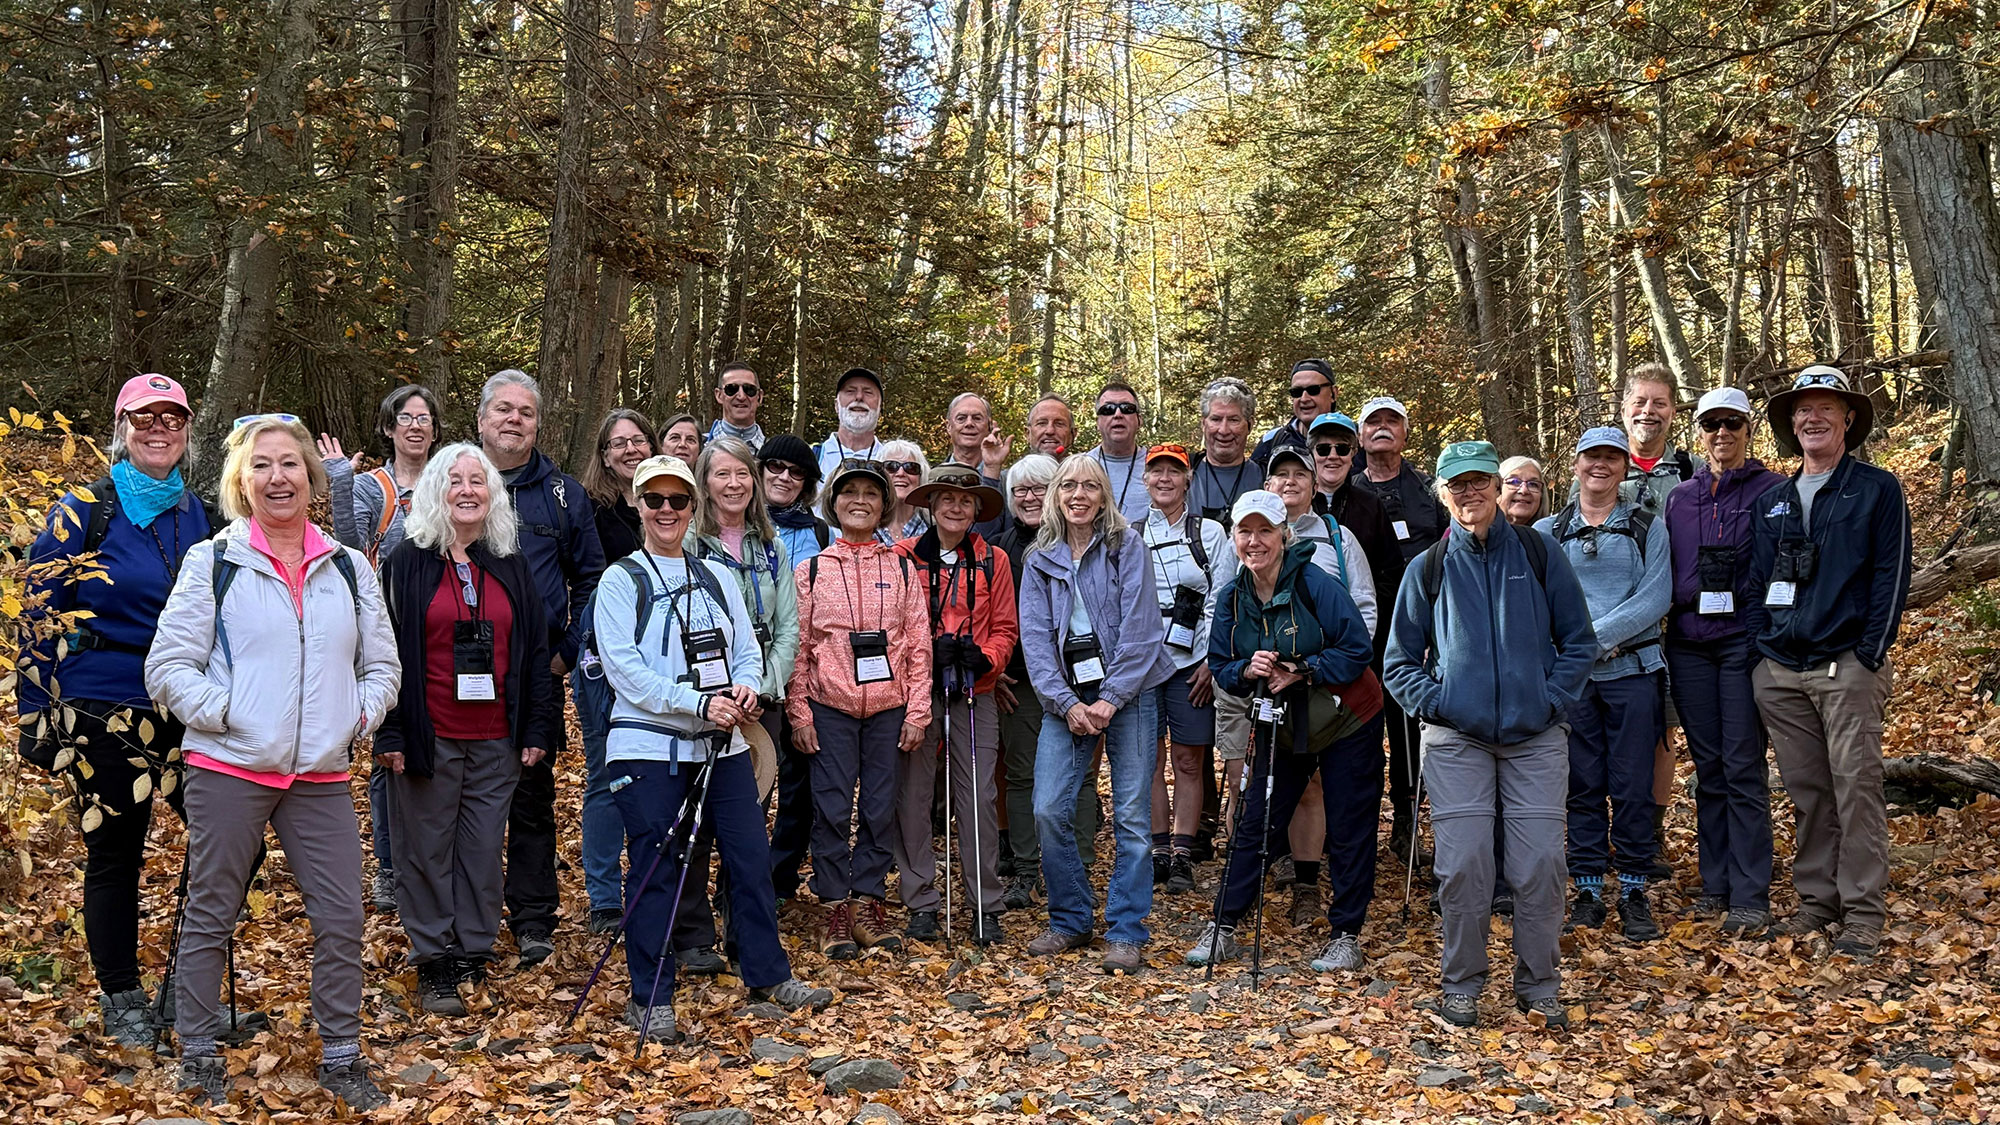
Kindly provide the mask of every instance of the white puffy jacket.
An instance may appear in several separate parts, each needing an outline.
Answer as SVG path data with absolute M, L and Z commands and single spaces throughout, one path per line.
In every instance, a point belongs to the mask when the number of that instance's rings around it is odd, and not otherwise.
M 348 586 L 329 553 L 318 557 L 308 568 L 301 615 L 285 582 L 268 558 L 250 546 L 247 520 L 237 520 L 213 539 L 190 549 L 160 618 L 159 629 L 145 665 L 145 683 L 154 701 L 188 726 L 183 748 L 249 771 L 292 775 L 346 772 L 351 766 L 353 741 L 378 727 L 397 698 L 402 669 L 375 570 L 360 552 L 335 544 L 354 563 L 360 604 L 358 617 Z M 213 570 L 217 551 L 240 568 L 225 593 L 222 617 L 234 661 L 227 659 L 216 633 Z

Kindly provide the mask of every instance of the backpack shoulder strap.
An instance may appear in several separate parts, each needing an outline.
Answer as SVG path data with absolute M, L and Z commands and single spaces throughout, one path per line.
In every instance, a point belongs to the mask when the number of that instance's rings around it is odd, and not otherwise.
M 829 546 L 831 539 L 830 527 L 823 521 L 815 519 L 812 526 L 816 542 L 819 548 L 823 550 Z
M 1327 526 L 1330 542 L 1334 550 L 1337 564 L 1337 577 L 1343 587 L 1351 590 L 1348 568 L 1345 556 L 1344 538 L 1340 526 L 1329 513 L 1321 513 L 1321 517 Z
M 108 531 L 108 526 L 117 506 L 118 500 L 113 478 L 108 475 L 88 485 L 87 490 L 93 499 L 80 550 L 81 554 L 95 551 L 100 547 Z
M 1191 554 L 1200 569 L 1206 574 L 1210 568 L 1210 558 L 1201 535 L 1202 518 L 1191 507 L 1184 517 L 1183 534 Z
M 1548 558 L 1548 546 L 1542 535 L 1531 526 L 1517 533 L 1538 583 L 1545 589 Z
M 1636 545 L 1642 564 L 1645 562 L 1650 529 L 1656 518 L 1654 511 L 1641 507 L 1635 507 L 1629 521 L 1628 533 Z
M 1421 587 L 1427 601 L 1435 607 L 1442 590 L 1443 580 L 1443 569 L 1448 533 L 1446 537 L 1442 537 L 1424 551 L 1421 578 Z
M 336 546 L 331 563 L 343 579 L 349 591 L 356 624 L 355 668 L 358 674 L 362 664 L 361 640 L 362 634 L 362 614 L 359 595 L 357 570 L 347 548 Z
M 633 641 L 636 646 L 649 622 L 653 607 L 654 593 L 651 580 L 645 568 L 628 555 L 619 559 L 613 564 L 626 572 L 637 586 L 636 602 L 637 608 Z
M 381 488 L 384 498 L 382 510 L 369 541 L 366 554 L 371 564 L 376 561 L 381 546 L 399 510 L 407 514 L 409 504 L 400 497 L 398 488 L 386 467 L 378 467 L 367 474 Z
M 227 590 L 233 584 L 241 565 L 230 561 L 224 555 L 225 543 L 217 542 L 213 550 L 214 554 L 211 572 L 211 584 L 213 604 L 213 632 L 223 650 L 225 664 L 233 670 L 233 654 L 227 634 L 223 611 Z

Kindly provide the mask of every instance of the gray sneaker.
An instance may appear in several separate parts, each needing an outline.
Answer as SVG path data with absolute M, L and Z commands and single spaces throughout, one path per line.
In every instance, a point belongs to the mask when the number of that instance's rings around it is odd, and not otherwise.
M 1477 1026 L 1479 1019 L 1478 998 L 1477 994 L 1457 994 L 1447 993 L 1442 995 L 1436 1007 L 1437 1012 L 1448 1022 L 1458 1027 L 1467 1028 Z
M 1184 960 L 1189 966 L 1201 967 L 1213 962 L 1220 963 L 1235 959 L 1241 954 L 1241 948 L 1234 938 L 1235 926 L 1208 923 L 1197 943 L 1186 953 Z
M 151 1049 L 156 1045 L 158 1029 L 151 1002 L 143 987 L 142 987 L 115 994 L 101 994 L 98 1000 L 104 1033 L 122 1046 L 137 1049 Z
M 321 1064 L 317 1072 L 319 1084 L 355 1111 L 364 1112 L 386 1105 L 390 1100 L 370 1077 L 366 1061 L 357 1058 L 351 1062 L 337 1066 Z
M 395 914 L 398 910 L 395 873 L 393 869 L 378 869 L 372 881 L 371 895 L 374 908 L 378 913 Z
M 673 1008 L 665 1003 L 649 1007 L 628 1000 L 626 1012 L 626 1022 L 635 1032 L 644 1029 L 644 1038 L 668 1044 L 678 1042 Z
M 1754 939 L 1766 937 L 1772 923 L 1772 915 L 1769 911 L 1748 907 L 1731 908 L 1721 925 L 1721 932 Z
M 822 1011 L 830 1005 L 835 995 L 830 989 L 809 986 L 794 976 L 779 984 L 768 989 L 750 989 L 750 999 L 757 1001 L 767 1000 L 788 1011 L 796 1011 L 804 1007 L 814 1012 Z
M 1345 933 L 1336 933 L 1320 956 L 1309 963 L 1314 972 L 1349 972 L 1361 969 L 1366 961 L 1357 935 Z

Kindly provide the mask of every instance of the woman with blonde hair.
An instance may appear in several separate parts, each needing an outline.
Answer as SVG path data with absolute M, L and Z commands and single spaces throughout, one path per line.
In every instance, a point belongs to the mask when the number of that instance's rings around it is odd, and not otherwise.
M 399 862 L 399 909 L 425 1010 L 448 1015 L 467 1014 L 456 986 L 483 978 L 500 923 L 504 877 L 502 859 L 511 800 L 523 766 L 540 760 L 562 737 L 561 707 L 550 679 L 545 610 L 517 545 L 518 521 L 495 466 L 477 446 L 456 443 L 436 455 L 415 483 L 405 541 L 383 562 L 382 583 L 405 674 L 398 701 L 374 741 L 373 756 L 389 772 L 389 826 Z
M 358 1111 L 385 1104 L 360 1053 L 362 866 L 359 827 L 349 786 L 354 743 L 377 729 L 396 699 L 401 675 L 394 637 L 374 570 L 361 552 L 340 545 L 308 520 L 309 506 L 327 487 L 327 475 L 306 428 L 292 415 L 241 417 L 227 440 L 220 499 L 232 525 L 187 553 L 144 671 L 150 695 L 185 724 L 188 893 L 176 967 L 177 1030 L 181 1041 L 180 1083 L 206 1105 L 225 1102 L 231 1080 L 217 1046 L 225 943 L 233 930 L 268 825 L 275 829 L 311 921 L 313 940 L 312 1019 L 323 1043 L 318 1082 Z
M 1076 455 L 1061 463 L 1050 485 L 1055 513 L 1044 520 L 1025 564 L 1020 606 L 1021 634 L 1030 679 L 1045 708 L 1035 766 L 1034 808 L 1048 893 L 1049 927 L 1026 948 L 1043 957 L 1089 944 L 1096 910 L 1086 871 L 1077 855 L 1072 817 L 1101 735 L 1112 784 L 1115 857 L 1106 903 L 1108 949 L 1101 966 L 1108 974 L 1138 971 L 1151 903 L 1150 814 L 1156 723 L 1151 692 L 1175 672 L 1158 606 L 1149 549 L 1112 503 L 1110 479 L 1096 460 Z

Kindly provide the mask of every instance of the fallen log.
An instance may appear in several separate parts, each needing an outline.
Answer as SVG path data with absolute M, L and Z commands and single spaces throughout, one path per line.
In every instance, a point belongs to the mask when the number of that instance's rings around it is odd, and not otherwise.
M 2000 576 L 2000 542 L 1952 550 L 1912 575 L 1908 599 L 1908 608 L 1919 608 L 1935 603 L 1956 590 Z
M 1914 755 L 1884 759 L 1884 788 L 1888 803 L 1932 810 L 1940 806 L 1959 807 L 1973 803 L 1982 794 L 2000 795 L 2000 763 L 1988 758 L 1956 759 L 1933 755 Z

